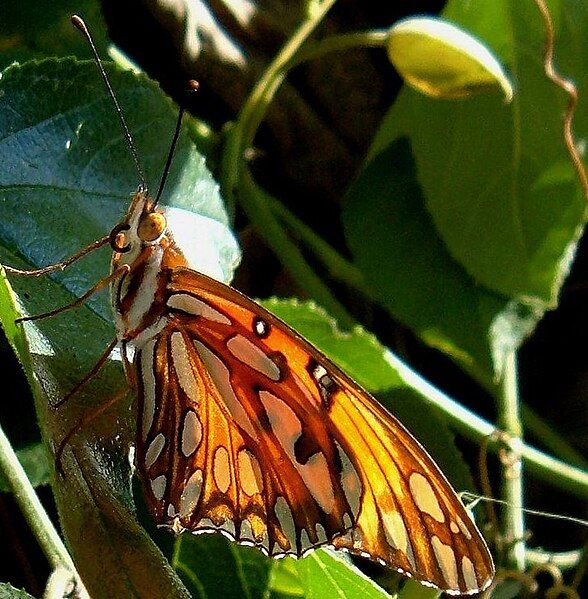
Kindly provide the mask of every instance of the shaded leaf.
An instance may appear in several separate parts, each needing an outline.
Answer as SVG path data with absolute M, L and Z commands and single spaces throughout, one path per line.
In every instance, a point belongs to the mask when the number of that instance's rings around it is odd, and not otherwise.
M 262 597 L 267 588 L 272 560 L 256 549 L 235 544 L 219 534 L 201 535 L 196 536 L 189 533 L 185 533 L 177 537 L 172 564 L 194 597 L 218 599 L 240 597 L 251 599 Z
M 73 13 L 80 13 L 84 18 L 102 55 L 106 47 L 106 31 L 101 17 L 99 4 L 93 0 L 38 0 L 34 2 L 20 2 L 16 0 L 5 0 L 0 5 L 0 20 L 2 27 L 0 34 L 0 69 L 15 61 L 22 62 L 32 59 L 58 55 L 74 55 L 80 58 L 91 58 L 91 52 L 86 41 L 72 26 L 69 19 Z
M 355 260 L 378 295 L 379 302 L 431 345 L 449 354 L 465 368 L 489 386 L 494 384 L 493 356 L 499 362 L 502 352 L 519 344 L 540 317 L 541 312 L 526 305 L 516 303 L 479 285 L 451 257 L 437 233 L 426 209 L 407 140 L 399 140 L 372 160 L 349 191 L 342 217 L 347 239 Z

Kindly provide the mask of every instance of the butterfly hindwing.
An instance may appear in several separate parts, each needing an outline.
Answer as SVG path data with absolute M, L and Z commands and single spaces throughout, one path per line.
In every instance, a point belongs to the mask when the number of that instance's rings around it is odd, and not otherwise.
M 428 454 L 395 418 L 299 335 L 261 307 L 228 286 L 187 269 L 173 269 L 167 287 L 168 323 L 161 333 L 137 352 L 135 362 L 139 376 L 140 418 L 138 466 L 151 492 L 149 502 L 159 523 L 193 531 L 224 530 L 231 538 L 257 545 L 272 555 L 288 553 L 297 555 L 325 543 L 371 559 L 452 592 L 476 592 L 488 584 L 494 569 L 487 547 L 460 501 Z

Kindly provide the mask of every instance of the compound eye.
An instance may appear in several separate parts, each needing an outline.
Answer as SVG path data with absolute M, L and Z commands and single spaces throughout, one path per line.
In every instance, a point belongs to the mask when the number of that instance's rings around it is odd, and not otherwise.
M 152 242 L 157 240 L 164 232 L 166 228 L 166 220 L 162 213 L 152 212 L 143 216 L 138 226 L 137 234 L 142 242 Z

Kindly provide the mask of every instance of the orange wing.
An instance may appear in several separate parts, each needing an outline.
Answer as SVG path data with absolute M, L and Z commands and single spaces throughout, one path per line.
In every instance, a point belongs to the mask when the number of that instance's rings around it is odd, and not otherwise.
M 430 585 L 455 593 L 476 593 L 489 585 L 495 570 L 485 542 L 451 487 L 428 454 L 398 421 L 331 362 L 279 319 L 230 287 L 188 269 L 171 270 L 166 299 L 170 313 L 166 328 L 134 354 L 139 384 L 138 468 L 148 488 L 147 499 L 157 521 L 179 532 L 186 529 L 195 533 L 219 531 L 242 543 L 254 545 L 274 556 L 286 554 L 300 555 L 324 543 L 370 558 Z

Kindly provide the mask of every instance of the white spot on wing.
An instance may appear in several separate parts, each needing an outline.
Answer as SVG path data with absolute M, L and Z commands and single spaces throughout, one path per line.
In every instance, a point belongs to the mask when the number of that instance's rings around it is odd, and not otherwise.
M 197 404 L 199 403 L 198 392 L 198 385 L 190 361 L 186 345 L 181 332 L 174 332 L 171 337 L 171 350 L 174 368 L 181 388 L 191 401 Z
M 322 524 L 318 523 L 317 523 L 315 529 L 316 527 L 316 532 L 318 540 L 318 543 L 324 543 L 327 541 L 327 537 L 326 532 Z
M 258 440 L 258 436 L 256 430 L 241 403 L 236 396 L 230 381 L 230 374 L 228 369 L 220 359 L 204 345 L 195 339 L 194 345 L 205 365 L 209 375 L 232 416 L 238 425 L 246 431 L 254 440 Z
M 227 519 L 219 528 L 220 532 L 225 534 L 231 540 L 235 540 L 236 536 L 235 525 L 233 519 Z
M 190 457 L 198 447 L 202 439 L 202 426 L 196 412 L 192 410 L 188 410 L 184 417 L 181 440 L 181 448 L 182 452 L 185 457 Z
M 466 525 L 464 523 L 458 516 L 455 516 L 455 518 L 459 527 L 459 528 L 464 536 L 469 540 L 471 540 L 472 536 Z
M 321 379 L 326 375 L 327 375 L 327 371 L 322 365 L 318 364 L 317 363 L 315 367 L 313 370 L 312 374 L 315 380 L 315 381 L 320 382 Z
M 159 433 L 153 440 L 150 444 L 145 455 L 145 467 L 148 471 L 155 462 L 156 462 L 162 451 L 165 445 L 165 437 L 163 433 Z
M 227 341 L 227 347 L 233 356 L 243 363 L 274 381 L 278 381 L 281 375 L 280 368 L 264 351 L 242 335 L 236 335 Z
M 296 530 L 294 520 L 289 506 L 285 498 L 280 495 L 276 500 L 274 508 L 275 513 L 283 533 L 290 543 L 292 549 L 296 549 Z
M 452 547 L 443 543 L 437 536 L 432 536 L 431 541 L 432 547 L 444 578 L 447 584 L 452 590 L 459 590 L 457 565 L 456 560 L 455 553 Z
M 167 317 L 161 317 L 152 325 L 142 330 L 137 336 L 133 338 L 131 343 L 126 346 L 127 352 L 127 358 L 129 358 L 129 353 L 135 349 L 135 348 L 140 349 L 149 341 L 155 338 L 167 325 L 169 321 Z
M 195 509 L 201 494 L 203 479 L 202 472 L 199 468 L 191 475 L 186 484 L 182 493 L 180 501 L 180 515 L 185 518 L 191 514 Z
M 408 533 L 406 527 L 402 518 L 397 511 L 381 513 L 381 517 L 384 525 L 384 530 L 387 542 L 393 547 L 401 551 L 406 554 L 408 553 Z
M 358 518 L 362 488 L 361 482 L 358 474 L 350 459 L 347 454 L 337 442 L 335 442 L 338 451 L 342 466 L 341 477 L 341 485 L 353 514 L 354 518 Z
M 435 493 L 430 483 L 426 477 L 420 473 L 416 472 L 411 474 L 409 481 L 410 491 L 417 506 L 421 511 L 430 515 L 437 521 L 441 523 L 445 522 L 445 517 Z
M 244 540 L 244 539 L 253 541 L 254 537 L 250 521 L 246 519 L 241 522 L 240 534 L 239 537 L 240 540 Z
M 267 335 L 269 327 L 268 323 L 265 321 L 261 319 L 257 319 L 255 322 L 254 327 L 255 332 L 259 337 Z
M 263 480 L 260 466 L 258 461 L 254 455 L 247 449 L 244 449 L 239 452 L 238 457 L 239 480 L 242 490 L 246 495 L 251 496 L 261 492 L 263 488 Z
M 301 531 L 300 538 L 301 552 L 303 553 L 309 549 L 313 547 L 313 545 L 310 540 L 307 532 L 305 528 Z
M 302 465 L 298 464 L 303 479 L 317 502 L 326 514 L 331 514 L 335 507 L 335 499 L 333 487 L 331 483 L 328 465 L 325 455 L 319 452 L 310 457 L 306 465 Z
M 208 320 L 219 323 L 229 325 L 231 324 L 231 320 L 226 316 L 205 302 L 188 294 L 182 293 L 172 294 L 167 303 L 169 307 L 180 310 L 189 314 L 200 316 Z
M 162 500 L 166 490 L 167 480 L 165 475 L 161 475 L 150 481 L 152 491 L 154 496 L 158 501 Z
M 230 487 L 231 481 L 231 476 L 228 450 L 223 446 L 219 446 L 214 455 L 213 469 L 214 479 L 219 489 L 222 493 L 226 493 Z
M 345 512 L 345 513 L 343 517 L 343 522 L 345 529 L 349 529 L 352 528 L 353 524 L 353 523 L 350 516 L 348 512 Z

